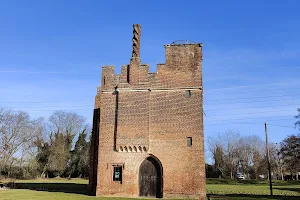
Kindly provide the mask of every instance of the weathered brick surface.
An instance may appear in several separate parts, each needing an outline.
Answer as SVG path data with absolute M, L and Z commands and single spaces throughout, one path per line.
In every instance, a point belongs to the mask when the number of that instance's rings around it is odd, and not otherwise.
M 95 108 L 100 108 L 99 143 L 96 194 L 100 196 L 115 196 L 138 197 L 139 192 L 138 181 L 140 164 L 149 156 L 153 156 L 161 161 L 163 176 L 163 198 L 179 197 L 205 198 L 206 191 L 205 182 L 204 145 L 203 136 L 203 103 L 202 80 L 202 44 L 173 44 L 165 45 L 166 53 L 166 63 L 157 65 L 157 73 L 148 73 L 149 65 L 140 64 L 140 57 L 131 58 L 129 65 L 123 65 L 121 75 L 115 75 L 113 66 L 102 67 L 102 84 L 99 88 L 95 100 Z M 121 164 L 123 168 L 123 183 L 117 182 L 112 180 L 114 164 Z M 187 146 L 187 137 L 192 137 L 192 147 Z M 187 89 L 190 90 L 191 96 L 186 98 Z

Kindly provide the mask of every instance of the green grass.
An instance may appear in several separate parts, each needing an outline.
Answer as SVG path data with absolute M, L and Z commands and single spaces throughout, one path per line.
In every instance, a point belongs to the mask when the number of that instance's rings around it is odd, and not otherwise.
M 207 194 L 211 195 L 212 199 L 239 199 L 244 200 L 253 199 L 296 199 L 300 200 L 300 181 L 273 181 L 273 197 L 270 197 L 269 183 L 268 181 L 250 180 L 213 179 L 212 179 L 207 179 Z
M 59 200 L 57 199 L 66 200 L 74 200 L 72 199 L 81 200 L 91 199 L 93 198 L 85 195 L 75 194 L 69 194 L 61 192 L 47 192 L 43 191 L 25 190 L 21 189 L 19 190 L 12 190 L 0 191 L 0 199 L 7 200 L 18 200 L 16 199 L 25 200 L 36 200 L 40 199 L 47 200 Z
M 7 191 L 9 190 L 4 191 L 0 191 L 0 199 L 3 200 L 19 200 L 17 199 L 24 200 L 116 200 L 120 199 L 129 200 L 137 200 L 134 198 L 128 198 L 108 197 L 95 197 L 79 194 L 71 194 L 60 192 L 51 192 L 39 191 L 27 190 L 19 189 L 21 190 L 17 190 Z
M 130 198 L 119 198 L 97 197 L 92 197 L 87 195 L 87 186 L 88 180 L 82 179 L 73 179 L 69 180 L 61 178 L 55 178 L 53 179 L 18 180 L 14 181 L 17 188 L 21 188 L 23 189 L 8 190 L 0 191 L 0 200 L 13 200 L 17 199 L 32 200 L 70 200 L 68 199 L 85 200 L 89 199 L 96 200 L 114 200 L 119 199 L 130 200 Z M 242 200 L 266 200 L 273 199 L 300 200 L 300 181 L 274 181 L 273 185 L 274 191 L 273 189 L 274 197 L 269 197 L 269 188 L 268 181 L 246 180 L 236 181 L 238 180 L 214 179 L 207 179 L 207 193 L 212 200 L 222 200 L 226 199 L 235 200 L 239 199 Z M 14 180 L 2 180 L 1 182 L 10 182 Z

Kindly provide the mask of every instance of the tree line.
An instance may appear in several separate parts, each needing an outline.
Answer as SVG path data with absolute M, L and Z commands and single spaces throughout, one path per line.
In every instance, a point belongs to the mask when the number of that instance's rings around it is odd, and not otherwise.
M 28 113 L 23 111 L 16 111 L 0 108 L 0 178 L 19 178 L 21 179 L 43 177 L 88 177 L 89 171 L 89 154 L 91 134 L 91 128 L 84 117 L 74 112 L 56 111 L 47 119 L 42 118 L 32 119 Z M 266 178 L 268 172 L 265 142 L 259 137 L 255 135 L 243 136 L 237 131 L 230 130 L 208 138 L 206 144 L 213 164 L 206 164 L 206 177 L 234 178 L 237 172 L 243 173 L 246 178 L 253 179 Z M 295 175 L 300 172 L 300 134 L 296 135 L 289 135 L 284 140 L 277 144 L 269 143 L 271 170 L 274 178 L 281 179 L 287 176 L 291 179 L 296 179 L 300 177 Z M 298 115 L 295 116 L 296 120 L 295 127 L 300 128 L 300 109 L 298 109 Z
M 46 121 L 44 118 L 32 119 L 28 113 L 23 111 L 16 111 L 0 108 L 0 178 L 19 178 L 21 179 L 43 177 L 88 177 L 89 169 L 89 154 L 91 129 L 85 118 L 73 112 L 59 111 L 55 111 Z
M 268 165 L 265 141 L 255 135 L 243 136 L 237 131 L 229 130 L 227 131 L 208 138 L 207 145 L 208 145 L 207 149 L 213 162 L 211 165 L 206 164 L 206 173 L 207 177 L 229 178 L 234 179 L 237 172 L 244 174 L 245 177 L 249 179 L 254 179 L 267 178 L 268 174 Z M 300 134 L 296 134 L 288 135 L 284 140 L 279 143 L 269 143 L 269 159 L 271 167 L 272 178 L 279 179 L 292 179 L 299 180 L 300 176 Z M 298 115 L 295 116 L 296 122 L 294 127 L 300 129 L 300 109 L 298 109 Z

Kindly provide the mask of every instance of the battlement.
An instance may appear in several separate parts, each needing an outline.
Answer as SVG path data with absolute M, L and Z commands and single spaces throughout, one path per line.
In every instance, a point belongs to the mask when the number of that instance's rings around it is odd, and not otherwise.
M 129 64 L 122 65 L 121 74 L 115 74 L 115 66 L 102 66 L 102 80 L 101 89 L 114 89 L 115 87 L 122 88 L 161 87 L 166 88 L 180 86 L 188 87 L 191 86 L 202 86 L 202 49 L 203 45 L 202 43 L 168 44 L 164 45 L 166 58 L 165 63 L 157 64 L 157 69 L 155 73 L 149 72 L 149 64 L 142 64 L 140 58 L 140 43 L 141 25 L 134 25 L 133 38 L 133 50 L 131 59 Z

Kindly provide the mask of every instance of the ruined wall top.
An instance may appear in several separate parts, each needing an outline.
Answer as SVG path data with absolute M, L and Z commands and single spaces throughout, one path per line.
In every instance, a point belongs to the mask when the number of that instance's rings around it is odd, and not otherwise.
M 122 67 L 121 74 L 115 74 L 114 66 L 103 66 L 102 71 L 102 82 L 101 87 L 98 88 L 98 93 L 105 90 L 112 90 L 117 87 L 120 88 L 159 88 L 190 87 L 202 87 L 202 51 L 203 43 L 191 43 L 175 44 L 175 43 L 164 45 L 166 61 L 162 64 L 157 64 L 157 72 L 153 73 L 149 73 L 149 64 L 142 64 L 140 58 L 140 47 L 141 25 L 137 24 L 133 24 L 133 45 L 132 56 L 128 65 L 123 65 Z

